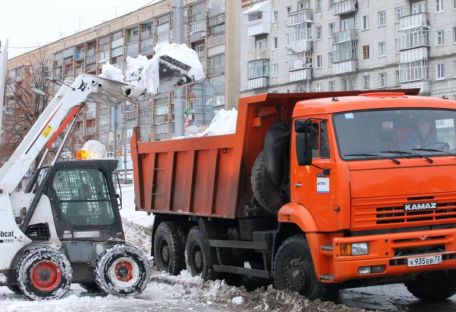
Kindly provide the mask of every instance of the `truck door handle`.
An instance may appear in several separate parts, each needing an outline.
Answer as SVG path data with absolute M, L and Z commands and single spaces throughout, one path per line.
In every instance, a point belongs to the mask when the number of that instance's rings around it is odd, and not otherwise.
M 299 188 L 303 186 L 303 184 L 301 183 L 296 183 L 294 184 L 295 188 Z

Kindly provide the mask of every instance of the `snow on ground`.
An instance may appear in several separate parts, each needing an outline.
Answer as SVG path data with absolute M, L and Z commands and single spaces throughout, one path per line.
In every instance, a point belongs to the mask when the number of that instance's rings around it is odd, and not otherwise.
M 142 294 L 135 297 L 127 297 L 105 296 L 89 294 L 74 283 L 67 298 L 59 300 L 33 302 L 11 292 L 5 287 L 0 287 L 1 312 L 27 312 L 31 311 L 50 312 L 117 311 L 204 311 L 285 311 L 289 312 L 308 311 L 322 311 L 346 312 L 363 311 L 358 309 L 354 309 L 328 302 L 310 301 L 293 292 L 278 291 L 270 287 L 261 287 L 249 292 L 243 287 L 233 287 L 220 280 L 205 282 L 199 277 L 193 277 L 185 270 L 178 276 L 170 276 L 164 273 L 152 271 L 151 281 L 146 289 Z M 123 207 L 121 211 L 127 240 L 136 246 L 141 247 L 150 255 L 152 217 L 143 212 L 135 212 L 134 197 L 134 189 L 131 185 L 122 187 Z

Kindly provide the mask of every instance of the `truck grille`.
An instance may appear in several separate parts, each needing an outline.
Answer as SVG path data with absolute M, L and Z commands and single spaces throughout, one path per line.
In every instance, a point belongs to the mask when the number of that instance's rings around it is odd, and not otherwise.
M 394 227 L 404 227 L 452 223 L 456 222 L 456 193 L 449 195 L 442 195 L 434 197 L 430 196 L 432 202 L 437 202 L 437 209 L 429 210 L 405 211 L 404 205 L 411 202 L 416 203 L 424 203 L 431 200 L 422 200 L 414 201 L 410 198 L 404 197 L 399 198 L 395 197 L 389 198 L 353 199 L 352 210 L 352 227 L 354 230 L 369 229 L 378 229 Z

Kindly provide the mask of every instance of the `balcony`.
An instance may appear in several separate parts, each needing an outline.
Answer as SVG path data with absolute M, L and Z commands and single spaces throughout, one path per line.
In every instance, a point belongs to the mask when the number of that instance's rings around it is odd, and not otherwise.
M 152 37 L 151 31 L 148 30 L 146 31 L 141 32 L 140 37 L 141 40 L 146 39 Z
M 94 54 L 89 54 L 91 55 L 87 55 L 86 65 L 87 64 L 92 64 L 96 62 L 96 55 Z
M 72 57 L 74 53 L 74 50 L 76 49 L 72 48 L 67 48 L 69 49 L 64 50 L 62 54 L 62 57 L 65 58 Z
M 399 78 L 401 84 L 405 83 L 418 81 L 425 80 L 429 80 L 429 60 L 421 60 L 419 61 L 415 61 L 407 63 L 399 63 L 399 74 L 400 74 Z
M 297 59 L 293 59 L 288 62 L 289 66 L 289 71 L 293 71 L 305 69 L 312 67 L 311 59 L 299 58 L 295 58 Z
M 85 115 L 85 119 L 89 120 L 90 119 L 95 119 L 96 117 L 96 110 L 86 110 Z
M 419 27 L 421 28 L 413 28 L 401 31 L 400 34 L 400 44 L 399 48 L 401 51 L 404 50 L 412 49 L 420 47 L 429 47 L 429 28 Z
M 341 15 L 345 14 L 352 13 L 356 12 L 358 8 L 357 5 L 357 1 L 355 0 L 343 0 L 341 1 L 336 1 L 333 6 L 334 10 L 334 15 Z
M 358 40 L 358 31 L 354 29 L 349 29 L 351 30 L 347 30 L 336 32 L 334 34 L 334 44 L 337 44 L 350 41 L 354 41 Z
M 261 78 L 257 78 L 248 80 L 248 89 L 251 90 L 263 88 L 267 88 L 269 85 L 269 78 L 265 77 L 259 77 Z
M 225 44 L 225 34 L 223 33 L 220 34 L 212 35 L 207 39 L 207 47 L 209 48 Z
M 218 66 L 220 67 L 209 67 L 208 70 L 208 75 L 213 76 L 223 74 L 224 72 L 225 71 L 223 66 Z
M 131 57 L 137 57 L 139 52 L 139 50 L 138 43 L 136 42 L 132 43 L 129 43 L 127 47 L 127 55 Z
M 205 36 L 206 28 L 206 23 L 203 21 L 200 21 L 196 22 L 192 22 L 190 25 L 190 34 L 189 38 L 190 42 L 195 42 L 200 40 Z
M 124 38 L 122 38 L 124 37 L 120 38 L 111 42 L 111 49 L 114 49 L 120 47 L 124 45 Z
M 85 57 L 85 54 L 83 50 L 81 51 L 76 51 L 74 56 L 74 60 L 77 61 L 83 61 Z
M 288 46 L 288 49 L 293 53 L 307 52 L 312 51 L 313 47 L 313 43 L 312 39 L 308 38 L 310 39 L 304 39 L 292 41 L 290 39 L 290 42 Z
M 340 62 L 338 63 L 334 63 L 332 66 L 334 75 L 350 73 L 356 72 L 357 70 L 358 61 L 356 60 L 348 60 L 346 61 Z
M 427 12 L 421 12 L 423 13 L 419 13 L 401 17 L 400 20 L 400 30 L 405 30 L 413 28 L 422 27 L 429 27 L 430 25 L 430 20 L 429 13 Z
M 400 55 L 399 62 L 402 63 L 407 63 L 422 60 L 429 59 L 429 52 L 428 48 L 424 47 L 420 47 L 422 48 L 416 48 L 403 51 L 400 51 Z
M 255 4 L 251 7 L 242 13 L 248 18 L 246 23 L 248 36 L 254 36 L 264 34 L 269 34 L 271 31 L 271 6 L 270 1 L 264 1 Z
M 111 51 L 111 56 L 112 58 L 123 55 L 124 54 L 124 50 L 123 46 L 121 46 L 116 48 Z
M 267 49 L 263 49 L 265 50 L 259 50 L 249 51 L 248 57 L 248 61 L 256 60 L 261 59 L 269 59 L 269 50 Z
M 224 1 L 217 1 L 220 3 L 216 5 L 211 6 L 213 7 L 208 8 L 208 16 L 209 18 L 212 17 L 222 14 L 225 12 L 225 5 Z
M 97 127 L 95 126 L 90 126 L 89 128 L 89 126 L 85 128 L 84 135 L 91 135 L 96 134 L 97 130 Z
M 312 79 L 312 69 L 308 68 L 304 69 L 289 72 L 289 81 L 292 82 Z
M 93 73 L 95 72 L 97 68 L 95 63 L 87 65 L 86 66 L 85 71 L 88 73 Z
M 313 14 L 312 10 L 308 9 L 304 9 L 304 10 L 295 11 L 289 13 L 287 27 L 296 26 L 303 23 L 308 23 L 313 22 Z
M 169 34 L 170 34 L 169 30 L 165 30 L 163 31 L 157 32 L 157 43 L 164 42 L 168 42 L 169 40 Z

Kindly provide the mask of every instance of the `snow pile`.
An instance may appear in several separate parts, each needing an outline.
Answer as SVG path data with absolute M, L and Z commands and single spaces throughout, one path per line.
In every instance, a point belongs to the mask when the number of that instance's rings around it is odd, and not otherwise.
M 121 82 L 125 82 L 125 77 L 121 69 L 118 68 L 108 62 L 102 65 L 102 72 L 99 76 L 99 77 L 112 80 Z
M 231 134 L 235 133 L 236 129 L 237 115 L 237 111 L 234 107 L 230 110 L 225 110 L 223 109 L 218 111 L 208 128 L 202 133 L 202 136 L 209 136 L 222 135 Z
M 138 81 L 140 78 L 141 73 L 144 68 L 148 65 L 149 61 L 146 56 L 140 55 L 139 55 L 135 58 L 133 58 L 129 56 L 127 56 L 126 62 L 127 64 L 125 72 L 125 80 L 128 81 Z
M 87 159 L 101 159 L 106 158 L 107 154 L 105 145 L 104 145 L 100 142 L 96 140 L 89 140 L 83 145 L 82 150 L 85 150 L 88 154 L 89 158 Z

